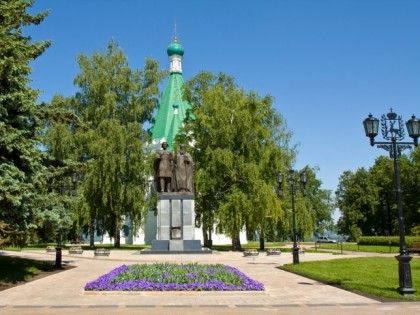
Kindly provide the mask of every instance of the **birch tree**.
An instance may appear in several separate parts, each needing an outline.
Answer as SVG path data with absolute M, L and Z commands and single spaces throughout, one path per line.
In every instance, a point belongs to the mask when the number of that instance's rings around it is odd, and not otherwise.
M 114 240 L 115 246 L 120 246 L 120 231 L 123 217 L 128 216 L 132 220 L 134 233 L 138 230 L 145 216 L 145 194 L 148 176 L 150 172 L 149 165 L 145 162 L 147 158 L 146 144 L 148 140 L 147 123 L 151 123 L 154 109 L 158 106 L 159 89 L 158 85 L 164 76 L 164 72 L 159 71 L 157 62 L 147 58 L 143 70 L 133 70 L 129 67 L 127 58 L 115 41 L 110 41 L 105 53 L 94 52 L 90 57 L 82 53 L 78 58 L 80 70 L 74 81 L 79 90 L 74 97 L 66 101 L 63 106 L 71 108 L 84 124 L 84 128 L 63 127 L 57 124 L 51 127 L 50 134 L 51 150 L 56 143 L 56 154 L 71 155 L 67 148 L 73 146 L 77 155 L 74 159 L 84 164 L 83 196 L 88 213 L 91 238 L 90 242 L 93 246 L 93 234 L 95 230 L 108 233 Z M 62 142 L 67 138 L 71 138 L 70 142 Z M 58 136 L 61 132 L 64 138 Z
M 264 223 L 268 217 L 275 221 L 281 220 L 284 214 L 281 203 L 277 197 L 275 188 L 277 171 L 288 168 L 294 156 L 294 149 L 289 145 L 291 134 L 282 116 L 273 109 L 271 96 L 260 97 L 256 92 L 247 92 L 236 85 L 233 78 L 222 73 L 217 76 L 204 71 L 185 83 L 185 97 L 193 106 L 185 125 L 184 131 L 187 136 L 183 141 L 194 141 L 195 145 L 191 148 L 196 167 L 197 219 L 204 224 L 205 238 L 209 238 L 213 227 L 216 226 L 217 232 L 229 234 L 232 239 L 233 250 L 241 250 L 239 235 L 243 229 L 257 230 L 264 235 Z

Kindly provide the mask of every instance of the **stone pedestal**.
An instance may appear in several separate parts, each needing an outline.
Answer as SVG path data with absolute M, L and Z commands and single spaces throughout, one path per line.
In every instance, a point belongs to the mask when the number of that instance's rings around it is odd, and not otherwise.
M 164 193 L 158 195 L 157 207 L 158 211 L 157 224 L 157 240 L 194 240 L 194 194 Z
M 195 226 L 194 199 L 194 195 L 189 193 L 163 193 L 158 195 L 157 207 L 158 211 L 157 224 L 157 240 L 153 241 L 151 251 L 171 251 L 175 252 L 190 251 L 201 251 L 201 244 L 199 240 L 195 240 L 195 234 L 194 236 Z

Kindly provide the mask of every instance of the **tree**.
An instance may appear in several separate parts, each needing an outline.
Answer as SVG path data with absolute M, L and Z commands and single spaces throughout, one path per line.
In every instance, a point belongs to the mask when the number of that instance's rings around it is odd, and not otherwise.
M 40 24 L 47 15 L 48 11 L 33 15 L 27 14 L 26 9 L 32 5 L 34 1 L 13 0 L 0 2 L 0 136 L 0 225 L 7 226 L 9 231 L 14 231 L 13 236 L 7 235 L 1 237 L 9 237 L 9 241 L 24 244 L 31 230 L 36 227 L 35 222 L 36 212 L 41 210 L 38 201 L 41 189 L 45 184 L 48 171 L 46 163 L 47 157 L 39 150 L 40 138 L 43 128 L 43 121 L 45 117 L 45 107 L 35 103 L 40 92 L 29 87 L 31 69 L 28 64 L 41 55 L 50 45 L 50 41 L 36 42 L 31 42 L 31 37 L 23 35 L 23 27 Z
M 370 219 L 366 221 L 366 225 L 369 225 L 370 233 L 366 235 L 395 235 L 398 227 L 397 215 L 396 198 L 393 163 L 391 159 L 384 156 L 377 158 L 374 165 L 369 170 L 369 175 L 373 184 L 376 188 L 377 196 L 376 206 L 370 215 Z
M 59 95 L 55 95 L 48 107 L 48 117 L 43 136 L 43 147 L 47 148 L 47 152 L 50 160 L 54 162 L 55 167 L 51 169 L 51 174 L 44 190 L 43 212 L 39 214 L 37 221 L 39 221 L 39 228 L 38 232 L 42 241 L 51 241 L 51 236 L 57 238 L 63 236 L 66 241 L 68 238 L 75 239 L 79 236 L 80 224 L 82 222 L 80 209 L 84 209 L 83 204 L 83 189 L 76 183 L 79 194 L 72 194 L 73 185 L 71 178 L 74 172 L 81 173 L 85 168 L 84 163 L 76 158 L 83 153 L 78 146 L 74 135 L 77 129 L 85 129 L 86 127 L 75 113 L 71 106 L 72 99 L 63 97 Z
M 275 190 L 277 170 L 287 169 L 294 157 L 294 150 L 289 144 L 291 135 L 282 116 L 272 108 L 272 100 L 270 96 L 261 97 L 255 92 L 247 92 L 237 87 L 233 78 L 222 73 L 216 76 L 208 72 L 202 72 L 185 83 L 185 99 L 193 105 L 185 123 L 184 133 L 186 137 L 176 140 L 184 143 L 194 141 L 195 145 L 192 149 L 192 154 L 196 167 L 195 179 L 197 195 L 196 208 L 198 220 L 203 223 L 204 237 L 208 239 L 215 224 L 218 231 L 231 235 L 233 250 L 241 249 L 239 234 L 242 229 L 257 231 L 264 237 L 265 223 L 269 220 L 276 222 L 283 218 L 283 210 Z
M 405 159 L 401 161 L 400 165 L 403 197 L 403 202 L 404 220 L 406 228 L 406 231 L 409 231 L 417 226 L 420 226 L 420 155 L 420 148 L 416 147 L 410 154 L 409 159 Z
M 361 235 L 398 235 L 398 229 L 396 190 L 393 161 L 389 157 L 382 156 L 377 158 L 374 165 L 367 170 L 363 168 L 359 169 L 354 173 L 346 170 L 340 178 L 340 182 L 336 192 L 337 200 L 337 204 L 342 214 L 339 220 L 339 226 L 340 232 L 349 235 L 351 239 L 355 240 Z M 419 148 L 412 152 L 410 156 L 402 155 L 399 159 L 404 217 L 405 230 L 409 231 L 420 223 L 420 204 L 418 198 L 420 191 L 420 183 L 418 156 Z
M 339 233 L 349 235 L 349 240 L 356 240 L 362 235 L 371 235 L 370 232 L 371 227 L 369 224 L 365 224 L 368 220 L 371 214 L 375 211 L 378 200 L 378 195 L 376 187 L 369 181 L 369 174 L 367 170 L 363 168 L 359 168 L 356 172 L 346 171 L 341 175 L 338 187 L 336 193 L 336 198 L 337 206 L 340 210 L 342 214 L 338 223 L 339 229 Z
M 316 168 L 311 168 L 308 166 L 304 168 L 308 178 L 307 189 L 307 196 L 302 200 L 306 202 L 306 207 L 307 211 L 306 216 L 301 219 L 299 226 L 307 227 L 306 228 L 301 235 L 303 236 L 313 232 L 313 228 L 315 227 L 315 233 L 323 234 L 328 230 L 330 231 L 334 229 L 334 223 L 332 217 L 335 205 L 333 200 L 331 191 L 321 188 L 322 184 L 322 181 L 316 178 Z M 310 222 L 314 222 L 314 226 L 307 226 Z
M 322 182 L 316 178 L 316 172 L 317 168 L 312 168 L 307 166 L 300 170 L 295 170 L 295 206 L 296 226 L 298 239 L 303 240 L 308 237 L 311 237 L 314 231 L 322 234 L 327 230 L 332 230 L 334 227 L 332 216 L 334 209 L 334 204 L 331 196 L 331 192 L 321 188 Z M 275 235 L 276 240 L 281 241 L 284 237 L 291 238 L 293 234 L 292 216 L 293 216 L 291 195 L 290 190 L 292 185 L 288 181 L 288 176 L 284 176 L 282 203 L 285 210 L 284 220 L 274 225 L 269 221 L 270 231 L 270 235 Z M 299 181 L 301 173 L 306 173 L 307 183 L 304 185 Z
M 143 70 L 131 70 L 126 57 L 116 42 L 110 40 L 105 54 L 95 53 L 90 57 L 83 54 L 78 57 L 80 71 L 74 82 L 80 89 L 75 97 L 67 99 L 58 96 L 53 103 L 60 107 L 71 109 L 84 124 L 83 128 L 75 128 L 73 124 L 53 124 L 48 131 L 48 140 L 50 152 L 55 156 L 64 159 L 71 159 L 84 164 L 83 196 L 85 201 L 84 206 L 88 211 L 91 238 L 90 242 L 92 246 L 94 229 L 108 233 L 114 239 L 115 247 L 120 245 L 119 237 L 123 216 L 128 216 L 132 220 L 134 233 L 140 226 L 146 210 L 145 194 L 150 167 L 146 162 L 147 156 L 146 144 L 149 137 L 144 124 L 151 122 L 154 109 L 158 106 L 158 85 L 165 73 L 158 71 L 158 62 L 148 59 Z

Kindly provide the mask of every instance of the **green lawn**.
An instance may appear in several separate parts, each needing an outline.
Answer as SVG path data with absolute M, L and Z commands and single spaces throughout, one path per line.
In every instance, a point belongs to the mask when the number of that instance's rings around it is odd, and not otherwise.
M 317 242 L 316 247 L 322 249 L 326 249 L 341 250 L 341 247 L 343 250 L 352 251 L 370 252 L 381 253 L 397 253 L 399 252 L 399 248 L 398 246 L 394 246 L 372 245 L 358 245 L 354 243 L 342 243 L 344 244 L 339 243 L 335 244 L 327 243 L 318 243 Z
M 0 256 L 0 285 L 12 283 L 16 283 L 28 280 L 34 276 L 42 271 L 54 270 L 54 266 L 52 263 L 46 262 L 7 256 Z
M 264 249 L 271 248 L 279 248 L 283 251 L 283 248 L 280 247 L 282 247 L 286 245 L 286 243 L 282 242 L 265 242 L 264 247 L 266 248 Z M 246 249 L 255 249 L 259 250 L 260 246 L 260 242 L 247 242 L 249 243 L 241 244 L 242 248 L 242 250 Z M 224 244 L 222 245 L 213 245 L 212 248 L 213 250 L 222 251 L 232 251 L 232 244 Z
M 396 291 L 399 285 L 398 270 L 398 263 L 396 259 L 392 257 L 367 257 L 365 258 L 357 258 L 337 259 L 326 261 L 303 262 L 297 265 L 290 264 L 280 267 L 281 269 L 296 273 L 328 284 L 341 286 L 345 289 L 366 292 L 376 296 L 396 299 L 420 301 L 420 259 L 411 259 L 411 269 L 413 286 L 417 291 L 414 297 L 403 297 Z
M 286 245 L 286 243 L 282 242 L 265 242 L 264 245 L 265 248 L 276 248 L 281 247 Z M 246 244 L 242 244 L 242 247 L 257 248 L 261 247 L 259 242 L 249 242 Z

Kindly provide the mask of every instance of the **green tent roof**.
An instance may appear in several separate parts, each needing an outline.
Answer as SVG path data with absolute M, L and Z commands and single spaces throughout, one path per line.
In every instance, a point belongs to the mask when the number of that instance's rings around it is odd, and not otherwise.
M 179 131 L 186 116 L 186 112 L 191 106 L 190 104 L 182 99 L 182 88 L 184 81 L 181 73 L 171 73 L 166 86 L 155 118 L 155 122 L 152 128 L 152 145 L 158 149 L 163 141 L 167 141 L 169 149 L 173 149 L 173 142 L 175 137 Z

